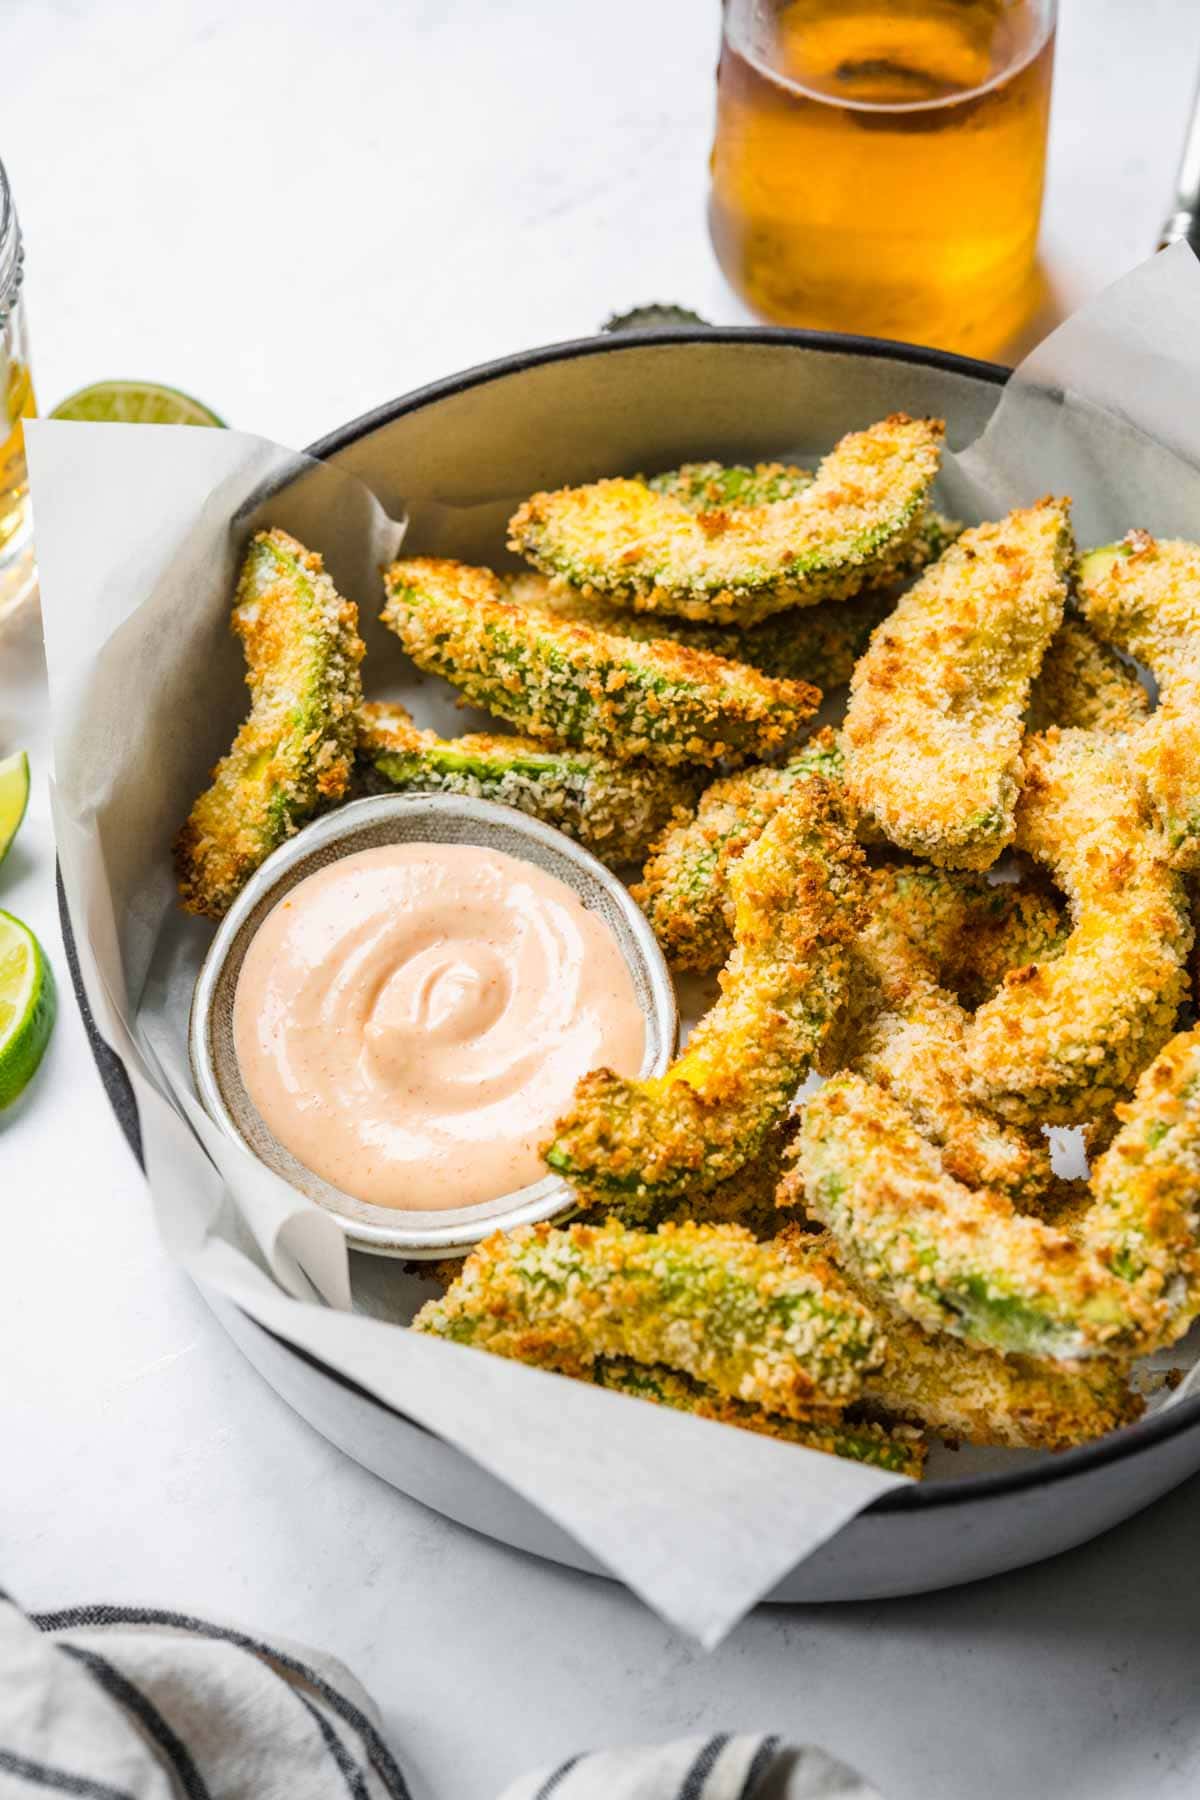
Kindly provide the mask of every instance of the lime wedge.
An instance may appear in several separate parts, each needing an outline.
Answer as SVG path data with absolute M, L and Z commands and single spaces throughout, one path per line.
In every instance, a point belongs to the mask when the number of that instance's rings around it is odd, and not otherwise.
M 20 920 L 0 910 L 0 1110 L 11 1104 L 28 1085 L 40 1063 L 53 1028 L 56 1011 L 56 990 L 51 969 L 34 934 Z
M 49 417 L 74 421 L 150 424 L 168 424 L 223 427 L 225 422 L 200 402 L 177 390 L 154 383 L 128 380 L 110 380 L 96 383 L 80 390 L 54 408 Z
M 0 863 L 2 863 L 16 835 L 25 813 L 30 789 L 30 774 L 27 754 L 22 751 L 0 761 Z

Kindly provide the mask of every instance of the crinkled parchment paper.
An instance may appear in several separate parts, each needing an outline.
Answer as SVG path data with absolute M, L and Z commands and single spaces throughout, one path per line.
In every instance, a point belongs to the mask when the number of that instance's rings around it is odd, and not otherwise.
M 187 1070 L 186 1029 L 190 990 L 212 928 L 177 913 L 169 857 L 170 840 L 245 709 L 240 652 L 227 627 L 239 550 L 259 524 L 280 524 L 322 553 L 339 588 L 361 602 L 369 688 L 404 697 L 423 721 L 447 730 L 470 728 L 446 687 L 415 676 L 376 619 L 379 564 L 397 552 L 404 530 L 355 479 L 241 432 L 35 422 L 28 431 L 55 739 L 55 817 L 62 871 L 86 986 L 100 1030 L 129 1068 L 140 1110 L 150 1192 L 158 1224 L 175 1255 L 199 1282 L 456 1446 L 539 1508 L 659 1612 L 706 1645 L 714 1645 L 749 1607 L 863 1507 L 903 1479 L 630 1400 L 400 1329 L 421 1289 L 394 1264 L 347 1256 L 338 1226 L 215 1130 L 196 1104 Z M 1105 541 L 1135 524 L 1173 535 L 1200 536 L 1200 269 L 1183 245 L 1128 276 L 1055 332 L 1012 379 L 982 439 L 947 465 L 942 502 L 968 519 L 994 516 L 1049 491 L 1072 493 L 1080 542 Z M 963 1454 L 951 1466 L 964 1474 L 981 1463 Z

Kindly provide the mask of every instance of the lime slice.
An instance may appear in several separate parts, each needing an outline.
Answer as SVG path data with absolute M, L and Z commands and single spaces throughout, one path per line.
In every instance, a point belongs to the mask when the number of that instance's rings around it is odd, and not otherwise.
M 53 1028 L 56 1011 L 56 990 L 51 969 L 34 934 L 20 920 L 0 910 L 0 1110 L 11 1104 L 28 1085 L 40 1063 Z
M 110 380 L 96 383 L 80 390 L 54 408 L 49 417 L 66 420 L 147 424 L 174 424 L 223 427 L 225 422 L 200 402 L 178 390 L 153 383 L 128 380 Z
M 25 813 L 30 790 L 30 774 L 27 754 L 22 751 L 0 761 L 0 863 L 2 863 L 16 835 Z

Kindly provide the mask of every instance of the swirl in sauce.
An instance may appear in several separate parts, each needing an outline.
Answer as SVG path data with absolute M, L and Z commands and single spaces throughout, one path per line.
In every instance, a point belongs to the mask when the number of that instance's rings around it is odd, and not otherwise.
M 644 1054 L 644 1023 L 627 965 L 610 930 L 564 883 L 509 855 L 470 845 L 396 844 L 347 856 L 303 880 L 270 911 L 251 943 L 238 978 L 233 1017 L 234 1044 L 246 1090 L 268 1128 L 299 1161 L 345 1192 L 372 1204 L 408 1210 L 456 1208 L 491 1200 L 545 1175 L 536 1147 L 567 1107 L 579 1077 L 599 1065 L 636 1076 Z

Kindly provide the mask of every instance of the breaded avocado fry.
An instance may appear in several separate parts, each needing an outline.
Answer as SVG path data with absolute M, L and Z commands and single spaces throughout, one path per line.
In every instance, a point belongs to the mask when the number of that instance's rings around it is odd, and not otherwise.
M 838 1047 L 838 1064 L 858 1071 L 904 1104 L 922 1133 L 940 1148 L 946 1171 L 969 1186 L 988 1186 L 1016 1197 L 1039 1193 L 1051 1180 L 1049 1145 L 1041 1132 L 1025 1131 L 992 1117 L 970 1094 L 964 1050 L 971 1017 L 942 983 L 931 953 L 936 947 L 910 936 L 903 897 L 910 886 L 905 869 L 884 867 L 870 871 L 863 928 L 854 945 L 850 1016 Z
M 737 1400 L 728 1399 L 663 1366 L 638 1364 L 625 1359 L 600 1359 L 590 1365 L 585 1376 L 595 1384 L 637 1398 L 821 1452 L 920 1480 L 927 1452 L 919 1433 L 909 1425 L 889 1427 L 877 1422 L 831 1418 L 822 1422 L 800 1423 Z
M 850 1286 L 875 1312 L 887 1340 L 882 1363 L 866 1373 L 855 1414 L 876 1414 L 890 1422 L 899 1419 L 951 1441 L 986 1446 L 1059 1450 L 1091 1440 L 1137 1419 L 1145 1404 L 1130 1385 L 1126 1364 L 1098 1356 L 1076 1364 L 1062 1364 L 974 1348 L 947 1333 L 931 1333 L 893 1310 L 885 1309 L 842 1271 Z M 812 1257 L 827 1259 L 830 1249 L 829 1237 L 786 1229 L 777 1241 L 803 1264 Z
M 685 1194 L 713 1188 L 745 1166 L 783 1120 L 845 996 L 850 946 L 859 898 L 861 856 L 844 821 L 836 792 L 815 778 L 796 787 L 732 873 L 735 950 L 722 976 L 722 996 L 664 1076 L 637 1082 L 600 1069 L 581 1080 L 571 1112 L 559 1122 L 543 1153 L 549 1166 L 569 1180 L 582 1206 L 611 1208 L 633 1223 L 655 1218 Z
M 471 700 L 533 736 L 630 760 L 701 764 L 763 756 L 783 747 L 820 703 L 820 692 L 801 683 L 776 681 L 751 668 L 665 641 L 634 642 L 503 601 L 499 579 L 489 570 L 440 559 L 416 558 L 392 564 L 384 574 L 388 599 L 382 616 L 420 668 L 447 678 Z
M 450 741 L 416 727 L 403 706 L 370 702 L 358 709 L 358 753 L 389 786 L 404 791 L 457 793 L 505 803 L 560 829 L 611 864 L 638 861 L 656 835 L 695 798 L 695 781 L 687 772 L 646 763 L 622 762 L 593 751 L 558 749 L 536 739 L 473 733 Z
M 827 1226 L 835 1239 L 839 1261 L 888 1304 L 930 1331 L 947 1331 L 980 1348 L 1068 1361 L 1113 1350 L 1129 1350 L 1150 1331 L 1151 1314 L 1130 1309 L 1096 1256 L 1037 1219 L 1017 1212 L 1000 1194 L 966 1187 L 947 1174 L 940 1153 L 922 1136 L 905 1108 L 878 1086 L 855 1074 L 840 1074 L 809 1099 L 805 1109 L 798 1159 L 807 1211 Z
M 1185 1334 L 1200 1311 L 1200 1028 L 1177 1034 L 1142 1074 L 1132 1100 L 1115 1108 L 1122 1126 L 1091 1172 L 1092 1207 L 1077 1228 L 1082 1239 L 1095 1246 L 1108 1267 L 1156 1309 L 1159 1319 L 1153 1347 L 1173 1343 Z
M 1138 1419 L 1145 1404 L 1130 1385 L 1126 1365 L 1101 1355 L 1076 1364 L 1055 1363 L 974 1348 L 946 1333 L 930 1334 L 911 1321 L 890 1314 L 879 1318 L 888 1340 L 884 1364 L 864 1381 L 863 1408 L 869 1412 L 877 1406 L 885 1418 L 902 1420 L 949 1440 L 977 1445 L 1059 1451 L 1094 1439 Z
M 757 766 L 716 780 L 703 792 L 693 816 L 677 815 L 653 847 L 639 883 L 632 890 L 671 965 L 676 969 L 702 971 L 720 968 L 729 955 L 733 940 L 733 902 L 729 876 L 736 862 L 761 835 L 770 819 L 799 781 L 815 776 L 838 782 L 843 761 L 833 733 L 827 729 L 814 737 L 781 766 Z
M 737 1224 L 761 1241 L 775 1237 L 785 1225 L 802 1222 L 779 1207 L 777 1193 L 790 1159 L 795 1123 L 789 1119 L 784 1126 L 769 1134 L 758 1152 L 737 1172 L 715 1187 L 687 1192 L 657 1218 L 657 1223 Z
M 259 864 L 323 804 L 343 797 L 354 765 L 355 710 L 362 698 L 358 667 L 364 653 L 354 604 L 339 595 L 319 558 L 280 529 L 259 532 L 249 546 L 238 583 L 231 623 L 244 646 L 252 707 L 228 754 L 214 769 L 211 787 L 197 800 L 174 844 L 181 901 L 186 910 L 219 920 Z
M 1016 845 L 1045 865 L 1071 902 L 1072 930 L 1056 959 L 1014 970 L 975 1016 L 966 1049 L 976 1092 L 985 1105 L 1016 1122 L 1074 1124 L 1098 1118 L 1128 1087 L 1171 1034 L 1186 985 L 1184 967 L 1193 936 L 1181 879 L 1163 860 L 1161 843 L 1129 763 L 1125 738 L 1055 728 L 1025 740 L 1025 784 L 1016 818 Z
M 846 435 L 822 464 L 814 480 L 788 496 L 757 503 L 725 498 L 709 511 L 695 511 L 694 492 L 660 491 L 644 479 L 619 478 L 532 496 L 511 519 L 509 545 L 539 568 L 582 589 L 645 609 L 697 620 L 737 621 L 745 626 L 787 607 L 846 597 L 892 577 L 921 525 L 938 465 L 943 427 L 940 421 L 915 421 L 899 413 L 865 431 Z M 726 483 L 711 475 L 704 484 L 719 494 Z
M 874 629 L 893 609 L 902 583 L 940 556 L 962 531 L 962 526 L 938 513 L 927 513 L 890 582 L 867 588 L 849 600 L 825 601 L 806 607 L 793 607 L 747 627 L 680 620 L 659 612 L 642 613 L 532 571 L 502 578 L 503 597 L 603 631 L 642 640 L 666 637 L 686 648 L 701 650 L 745 663 L 777 679 L 804 681 L 825 690 L 847 684 L 858 659 L 866 649 Z
M 1118 734 L 1135 729 L 1146 722 L 1150 711 L 1149 695 L 1136 674 L 1081 619 L 1066 617 L 1049 646 L 1031 692 L 1026 729 L 1039 732 L 1053 725 Z
M 1142 1075 L 1132 1102 L 1117 1108 L 1122 1127 L 1091 1173 L 1091 1206 L 1062 1230 L 1016 1211 L 996 1193 L 968 1188 L 950 1178 L 939 1155 L 889 1095 L 856 1075 L 839 1075 L 806 1103 L 794 1182 L 803 1184 L 804 1206 L 832 1232 L 840 1261 L 889 1304 L 929 1330 L 945 1330 L 983 1349 L 1070 1361 L 1102 1354 L 1132 1359 L 1177 1342 L 1200 1314 L 1200 1029 L 1174 1038 Z
M 673 968 L 704 971 L 721 966 L 732 944 L 732 907 L 728 878 L 733 867 L 796 783 L 815 774 L 837 783 L 845 763 L 835 734 L 828 728 L 815 735 L 782 765 L 757 766 L 717 780 L 704 790 L 691 816 L 677 815 L 651 849 L 640 883 L 632 888 Z M 893 915 L 913 943 L 926 945 L 944 983 L 972 1007 L 993 990 L 1007 970 L 1047 956 L 1066 937 L 1055 902 L 1030 890 L 990 883 L 982 876 L 916 865 L 894 868 L 888 886 L 878 888 L 877 902 L 892 905 Z
M 1158 708 L 1139 728 L 1133 747 L 1135 763 L 1164 832 L 1170 857 L 1177 866 L 1190 870 L 1200 867 L 1200 545 L 1176 540 L 1156 540 L 1144 531 L 1132 531 L 1119 543 L 1091 551 L 1081 559 L 1078 575 L 1079 605 L 1089 623 L 1102 638 L 1149 667 L 1159 690 Z
M 425 1304 L 413 1322 L 417 1330 L 569 1374 L 585 1374 L 599 1358 L 622 1358 L 683 1373 L 723 1397 L 802 1421 L 838 1411 L 861 1390 L 863 1372 L 882 1358 L 882 1338 L 877 1326 L 831 1267 L 798 1269 L 787 1256 L 735 1226 L 667 1225 L 655 1232 L 634 1231 L 611 1219 L 602 1226 L 526 1227 L 490 1237 L 466 1259 L 461 1275 L 444 1296 Z
M 1033 962 L 1053 960 L 1065 943 L 1070 930 L 1063 907 L 1050 895 L 1034 887 L 990 881 L 986 876 L 927 865 L 896 863 L 871 870 L 870 905 L 881 929 L 898 936 L 931 965 L 939 984 L 956 995 L 964 1007 L 973 1010 L 996 991 L 1006 974 Z
M 843 732 L 847 784 L 853 802 L 896 844 L 939 865 L 986 869 L 1012 839 L 1021 772 L 1022 717 L 1045 651 L 1062 621 L 1072 543 L 1066 502 L 1048 498 L 997 523 L 969 529 L 914 585 L 875 633 L 851 680 L 851 695 Z

